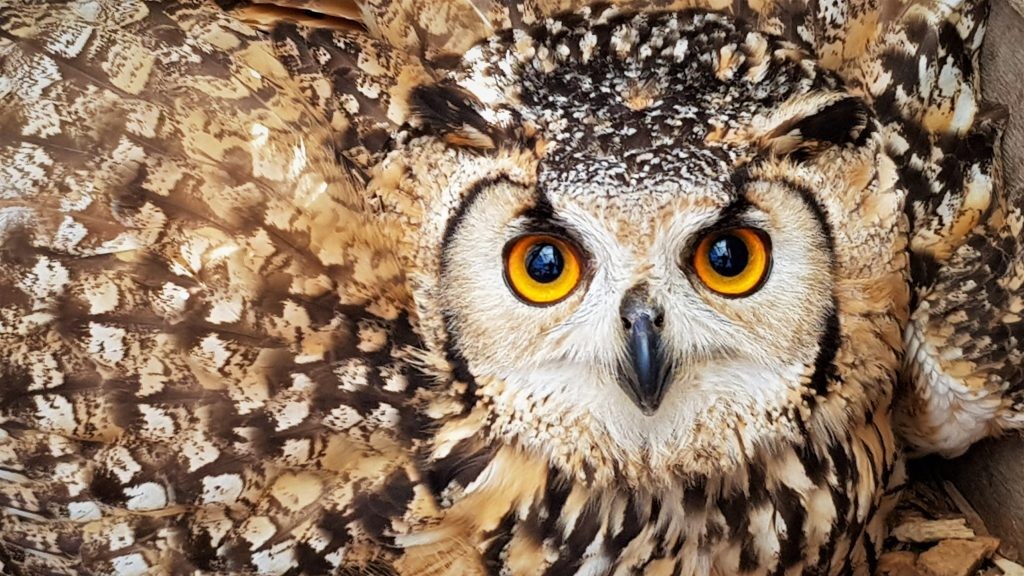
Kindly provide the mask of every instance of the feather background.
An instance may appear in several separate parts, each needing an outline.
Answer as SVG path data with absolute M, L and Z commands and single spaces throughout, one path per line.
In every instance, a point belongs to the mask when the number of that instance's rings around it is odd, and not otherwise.
M 402 223 L 379 209 L 378 187 L 367 186 L 394 136 L 412 117 L 407 97 L 415 85 L 441 78 L 471 45 L 503 28 L 527 26 L 583 3 L 566 0 L 412 0 L 351 2 L 49 1 L 0 0 L 0 553 L 8 571 L 27 574 L 288 572 L 328 573 L 343 562 L 386 574 L 401 536 L 432 522 L 440 511 L 424 487 L 412 448 L 430 431 L 431 419 L 459 411 L 457 379 L 445 360 L 426 353 L 438 327 L 419 325 L 405 270 L 416 249 Z M 715 1 L 705 2 L 615 2 L 620 10 L 671 10 L 694 7 L 728 12 L 809 51 L 874 106 L 908 191 L 915 308 L 906 334 L 908 390 L 902 401 L 904 437 L 919 450 L 955 453 L 983 435 L 1024 424 L 1022 215 L 1023 198 L 1002 194 L 995 157 L 999 115 L 980 100 L 977 67 L 987 8 L 981 1 Z M 455 538 L 436 551 L 438 572 L 468 573 L 481 567 L 457 555 L 466 545 Z

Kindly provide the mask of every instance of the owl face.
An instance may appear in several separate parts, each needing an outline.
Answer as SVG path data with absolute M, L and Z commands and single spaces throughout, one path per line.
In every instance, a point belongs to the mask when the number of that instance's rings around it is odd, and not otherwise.
M 756 422 L 761 411 L 780 413 L 802 392 L 801 375 L 812 365 L 835 314 L 826 224 L 797 189 L 777 182 L 751 181 L 738 188 L 679 188 L 676 194 L 653 195 L 641 189 L 624 193 L 608 190 L 602 201 L 564 189 L 550 189 L 501 178 L 480 187 L 447 246 L 441 292 L 459 348 L 475 377 L 492 377 L 506 384 L 501 397 L 513 405 L 533 406 L 558 420 L 581 421 L 631 454 L 665 455 L 676 447 L 697 445 L 723 416 L 732 422 Z M 754 287 L 731 294 L 729 283 L 746 277 Z
M 445 161 L 424 171 L 441 202 L 455 207 L 442 226 L 437 297 L 453 357 L 466 364 L 490 410 L 494 433 L 592 477 L 675 478 L 681 475 L 726 473 L 743 461 L 746 449 L 797 438 L 834 380 L 837 357 L 850 328 L 842 320 L 843 310 L 862 297 L 844 288 L 847 257 L 835 249 L 842 204 L 877 192 L 881 184 L 866 108 L 798 56 L 719 17 L 699 14 L 647 15 L 573 29 L 570 22 L 552 22 L 538 37 L 498 39 L 471 52 L 461 70 L 419 95 L 430 145 L 446 147 Z M 890 217 L 851 234 L 876 240 L 858 247 L 857 261 L 890 256 L 897 220 Z M 825 409 L 822 426 L 843 426 L 835 413 Z

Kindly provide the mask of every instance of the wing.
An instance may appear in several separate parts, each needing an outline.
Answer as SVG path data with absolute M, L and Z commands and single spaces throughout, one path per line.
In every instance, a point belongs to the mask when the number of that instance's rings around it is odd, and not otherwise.
M 873 43 L 836 68 L 870 97 L 882 122 L 889 155 L 896 163 L 907 194 L 906 210 L 910 231 L 908 250 L 913 294 L 909 322 L 905 331 L 904 390 L 897 403 L 897 427 L 911 448 L 920 453 L 937 452 L 947 456 L 957 456 L 980 438 L 1024 425 L 1024 368 L 1021 351 L 1024 329 L 1020 314 L 1024 306 L 1018 291 L 1024 281 L 1024 236 L 1021 212 L 1024 196 L 1001 187 L 997 147 L 1004 112 L 982 101 L 979 59 L 988 11 L 987 2 L 899 3 L 881 11 L 890 14 L 892 25 Z
M 326 94 L 332 90 L 296 69 L 304 60 L 275 57 L 270 42 L 210 4 L 106 0 L 87 3 L 0 1 L 0 454 L 0 531 L 6 568 L 32 574 L 284 572 L 300 560 L 308 574 L 384 562 L 389 534 L 401 531 L 401 514 L 412 505 L 426 518 L 433 504 L 421 494 L 409 451 L 421 421 L 414 400 L 426 384 L 414 368 L 420 351 L 399 252 L 400 229 L 379 215 L 362 191 L 360 166 L 381 143 L 376 139 L 390 122 L 373 107 L 388 99 L 387 91 L 360 93 L 359 120 Z M 387 85 L 392 74 L 383 57 L 359 65 L 359 53 L 373 48 L 366 36 L 338 34 L 333 71 L 361 80 L 360 86 Z
M 932 149 L 907 150 L 897 156 L 903 164 L 910 195 L 907 211 L 912 227 L 910 250 L 916 303 L 905 336 L 906 349 L 905 372 L 910 390 L 901 401 L 899 425 L 906 439 L 917 452 L 957 456 L 980 438 L 1024 427 L 1024 333 L 1022 289 L 1024 278 L 1024 190 L 1003 187 L 997 144 L 1002 112 L 987 108 L 978 95 L 980 88 L 978 61 L 984 12 L 955 11 L 937 34 L 925 54 L 933 54 L 933 65 L 919 75 L 926 99 L 916 107 L 917 122 L 908 122 L 895 143 L 929 140 Z M 954 35 L 972 24 L 979 31 L 972 35 Z
M 824 61 L 873 102 L 888 152 L 897 165 L 907 194 L 906 209 L 910 233 L 908 249 L 913 295 L 909 321 L 905 331 L 904 391 L 897 399 L 897 426 L 904 440 L 918 453 L 937 452 L 947 456 L 959 455 L 980 438 L 1024 426 L 1024 328 L 1020 288 L 1024 282 L 1024 194 L 1002 188 L 997 146 L 1004 112 L 982 101 L 979 59 L 989 7 L 987 1 L 856 3 L 848 8 L 855 24 L 830 28 L 829 11 L 820 13 L 815 23 L 806 21 L 802 29 L 816 32 L 799 36 L 816 48 Z

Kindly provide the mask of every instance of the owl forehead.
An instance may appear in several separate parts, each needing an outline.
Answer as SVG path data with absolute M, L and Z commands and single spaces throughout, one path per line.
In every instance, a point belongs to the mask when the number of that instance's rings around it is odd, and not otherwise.
M 658 196 L 701 195 L 722 198 L 730 193 L 729 181 L 736 166 L 754 154 L 753 143 L 722 134 L 738 132 L 792 96 L 834 86 L 834 79 L 820 72 L 793 46 L 752 30 L 722 14 L 693 11 L 607 16 L 614 12 L 586 11 L 550 19 L 532 29 L 508 30 L 469 51 L 454 79 L 482 103 L 492 122 L 525 125 L 543 144 L 539 167 L 539 186 L 554 196 L 614 196 L 633 193 Z
M 552 208 L 552 216 L 556 221 L 568 224 L 573 230 L 591 237 L 611 237 L 619 247 L 627 247 L 638 256 L 647 253 L 664 240 L 661 236 L 667 233 L 685 238 L 697 230 L 715 221 L 735 196 L 724 189 L 713 189 L 703 195 L 687 191 L 675 194 L 671 193 L 620 194 L 590 195 L 588 191 L 566 187 L 554 192 L 541 192 Z
M 734 195 L 731 178 L 739 158 L 738 149 L 708 148 L 682 141 L 655 150 L 649 147 L 635 148 L 615 154 L 578 147 L 564 151 L 554 150 L 542 157 L 538 164 L 538 187 L 550 196 L 565 197 L 580 197 L 587 200 L 598 198 L 619 199 L 625 202 L 635 202 L 635 196 L 641 196 L 648 202 L 659 204 L 681 196 L 701 197 L 724 203 Z
M 536 184 L 538 192 L 559 216 L 586 214 L 589 221 L 602 223 L 602 228 L 623 238 L 644 238 L 655 230 L 668 228 L 671 222 L 716 213 L 735 199 L 737 192 L 730 178 L 733 169 L 727 160 L 704 149 L 683 144 L 681 148 L 688 148 L 669 166 L 653 157 L 640 159 L 580 153 L 568 158 L 545 159 L 540 162 Z

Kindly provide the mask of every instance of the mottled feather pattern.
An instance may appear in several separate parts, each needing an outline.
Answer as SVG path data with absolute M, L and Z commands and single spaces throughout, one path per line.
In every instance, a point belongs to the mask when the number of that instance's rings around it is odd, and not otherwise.
M 663 2 L 469 1 L 273 3 L 116 1 L 39 3 L 0 0 L 0 561 L 15 574 L 740 574 L 869 574 L 903 472 L 893 424 L 920 450 L 956 450 L 980 435 L 1021 423 L 1020 290 L 1023 277 L 1020 199 L 1000 196 L 993 157 L 998 124 L 978 96 L 976 58 L 984 32 L 985 4 Z M 626 168 L 607 181 L 671 197 L 673 170 L 706 189 L 706 202 L 767 201 L 766 182 L 794 189 L 827 230 L 836 281 L 830 312 L 808 361 L 797 365 L 786 397 L 751 406 L 739 424 L 722 408 L 723 428 L 697 431 L 672 451 L 640 450 L 625 458 L 611 436 L 494 376 L 475 374 L 472 345 L 438 279 L 451 275 L 445 254 L 479 191 L 499 176 L 570 198 L 597 198 L 616 163 L 594 164 L 592 141 Z M 587 51 L 623 77 L 606 99 L 588 96 L 572 118 L 571 90 L 587 89 Z M 666 123 L 643 114 L 689 82 L 692 109 Z M 608 219 L 652 234 L 658 226 L 608 200 Z M 944 439 L 939 420 L 964 414 L 984 429 Z M 891 410 L 901 360 L 913 390 Z M 635 112 L 635 123 L 590 123 L 591 118 L 613 118 L 623 106 Z M 838 226 L 851 213 L 859 225 Z
M 20 512 L 3 516 L 10 557 L 26 571 L 138 573 L 152 567 L 175 572 L 248 566 L 265 573 L 307 557 L 310 572 L 329 570 L 347 543 L 380 537 L 384 527 L 352 525 L 333 535 L 318 526 L 333 517 L 362 516 L 358 493 L 388 486 L 407 491 L 408 434 L 417 418 L 409 400 L 423 379 L 406 361 L 416 352 L 406 309 L 401 268 L 355 192 L 352 175 L 337 165 L 331 126 L 253 30 L 205 4 L 107 3 L 4 7 L 4 74 L 13 81 L 4 101 L 2 241 L 5 455 L 5 505 Z M 380 456 L 374 461 L 354 458 L 361 450 Z

